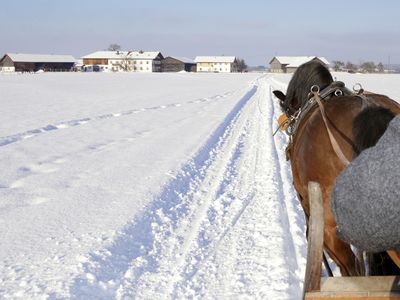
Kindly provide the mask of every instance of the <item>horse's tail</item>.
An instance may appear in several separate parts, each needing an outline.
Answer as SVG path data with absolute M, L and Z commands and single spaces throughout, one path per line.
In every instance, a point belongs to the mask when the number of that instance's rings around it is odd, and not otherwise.
M 390 121 L 396 116 L 393 112 L 386 108 L 378 106 L 369 106 L 360 112 L 356 117 L 353 124 L 353 134 L 354 144 L 358 155 L 362 151 L 375 145 L 386 130 Z

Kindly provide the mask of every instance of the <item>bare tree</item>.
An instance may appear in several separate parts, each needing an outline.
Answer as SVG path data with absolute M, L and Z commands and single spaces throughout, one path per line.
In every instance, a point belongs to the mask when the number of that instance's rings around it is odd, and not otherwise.
M 360 65 L 362 66 L 360 66 L 363 71 L 367 73 L 371 73 L 375 72 L 376 66 L 374 62 L 365 62 Z
M 357 71 L 357 69 L 358 67 L 354 64 L 350 62 L 347 62 L 345 66 L 345 70 L 346 68 L 348 72 L 353 72 Z
M 333 65 L 333 70 L 335 71 L 339 71 L 343 70 L 344 65 L 345 66 L 344 62 L 335 60 L 336 61 L 332 61 Z
M 110 51 L 119 51 L 121 50 L 121 46 L 119 44 L 113 43 L 111 44 L 110 44 L 107 50 Z
M 129 57 L 131 51 L 130 51 L 126 53 L 120 52 L 121 59 L 117 65 L 122 71 L 128 72 L 133 71 L 133 68 L 132 61 Z
M 244 59 L 237 58 L 237 68 L 238 72 L 242 72 L 246 71 L 248 67 L 244 60 Z
M 380 61 L 377 66 L 378 72 L 383 73 L 384 71 L 384 67 L 382 63 Z

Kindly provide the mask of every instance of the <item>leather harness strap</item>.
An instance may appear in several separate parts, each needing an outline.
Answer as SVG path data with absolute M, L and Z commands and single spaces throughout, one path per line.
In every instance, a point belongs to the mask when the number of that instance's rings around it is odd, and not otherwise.
M 321 112 L 322 117 L 329 136 L 330 142 L 334 151 L 342 163 L 346 166 L 350 163 L 344 154 L 335 138 L 330 129 L 329 123 L 326 115 L 322 100 L 326 100 L 333 96 L 359 96 L 362 100 L 366 100 L 367 97 L 361 94 L 364 92 L 360 84 L 360 89 L 354 93 L 345 87 L 344 83 L 339 81 L 335 81 L 326 87 L 320 92 L 319 86 L 314 85 L 311 89 L 310 95 L 314 95 L 310 99 L 306 101 L 304 105 L 289 118 L 284 122 L 286 127 L 286 133 L 290 136 L 290 141 L 287 150 L 287 157 L 288 153 L 289 147 L 292 141 L 291 136 L 295 133 L 300 122 L 307 113 L 317 104 Z M 368 104 L 369 101 L 362 101 L 364 106 L 364 103 Z M 280 128 L 281 126 L 284 124 L 280 124 Z
M 313 97 L 316 101 L 320 109 L 323 120 L 328 133 L 331 144 L 334 151 L 340 160 L 345 166 L 349 165 L 349 161 L 344 154 L 336 140 L 331 131 L 328 125 L 328 122 L 326 116 L 324 107 L 321 101 L 320 95 L 317 91 L 313 91 L 314 97 Z

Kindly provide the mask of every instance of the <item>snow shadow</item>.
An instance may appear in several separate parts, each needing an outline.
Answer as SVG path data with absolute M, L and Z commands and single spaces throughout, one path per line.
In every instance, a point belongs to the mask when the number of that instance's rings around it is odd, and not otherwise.
M 205 143 L 199 150 L 195 157 L 185 164 L 175 177 L 164 187 L 159 196 L 157 196 L 145 210 L 146 212 L 137 219 L 126 225 L 111 247 L 91 254 L 89 261 L 83 264 L 84 274 L 75 280 L 70 289 L 71 296 L 75 299 L 86 299 L 90 298 L 103 299 L 115 298 L 115 294 L 123 282 L 128 278 L 131 292 L 135 293 L 135 288 L 142 274 L 157 271 L 159 255 L 163 246 L 163 237 L 167 237 L 176 227 L 180 219 L 186 215 L 195 191 L 193 187 L 204 178 L 209 162 L 211 156 L 217 147 L 227 128 L 246 104 L 257 91 L 257 86 L 253 85 L 239 101 Z

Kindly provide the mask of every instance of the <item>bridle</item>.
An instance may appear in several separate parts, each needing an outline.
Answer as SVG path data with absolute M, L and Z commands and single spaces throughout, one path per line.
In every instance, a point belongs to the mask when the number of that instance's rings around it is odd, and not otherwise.
M 290 136 L 294 135 L 297 129 L 300 122 L 304 117 L 313 107 L 317 105 L 317 102 L 315 98 L 316 94 L 318 94 L 321 100 L 327 101 L 334 96 L 338 97 L 343 96 L 351 96 L 360 95 L 363 91 L 362 87 L 358 83 L 359 88 L 353 92 L 346 88 L 344 83 L 340 81 L 335 81 L 325 87 L 321 92 L 319 86 L 315 85 L 312 86 L 308 95 L 309 100 L 307 100 L 295 113 L 290 116 L 289 117 L 287 111 L 286 113 L 288 117 L 288 122 L 286 130 L 286 133 Z
M 309 100 L 308 100 L 292 115 L 287 120 L 287 125 L 286 132 L 290 138 L 289 144 L 292 144 L 292 137 L 295 133 L 301 121 L 314 106 L 318 106 L 320 110 L 325 126 L 327 130 L 330 142 L 334 151 L 342 163 L 346 166 L 350 163 L 344 154 L 331 131 L 327 119 L 322 101 L 326 102 L 334 96 L 338 97 L 343 96 L 358 96 L 364 99 L 366 97 L 362 95 L 364 91 L 359 83 L 353 87 L 354 93 L 345 87 L 344 83 L 340 81 L 334 81 L 321 91 L 320 90 L 319 86 L 315 85 L 312 86 L 308 95 Z

